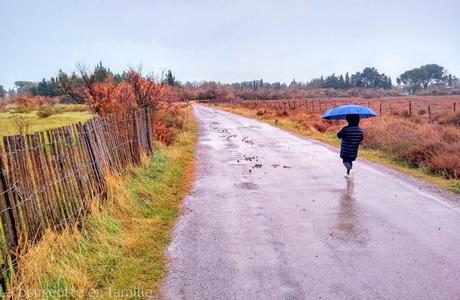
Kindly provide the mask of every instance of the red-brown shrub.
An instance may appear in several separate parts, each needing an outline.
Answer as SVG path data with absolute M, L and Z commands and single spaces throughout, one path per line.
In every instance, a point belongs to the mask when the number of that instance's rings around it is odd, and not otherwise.
M 318 131 L 322 133 L 326 132 L 329 126 L 326 122 L 322 120 L 317 120 L 319 121 L 314 121 L 312 124 L 313 128 L 314 128 Z
M 460 155 L 453 155 L 450 153 L 441 153 L 431 158 L 431 160 L 427 162 L 427 166 L 431 172 L 439 174 L 447 178 L 456 178 L 456 179 L 460 178 Z
M 382 150 L 392 155 L 400 158 L 408 162 L 413 166 L 426 166 L 431 172 L 441 174 L 446 177 L 458 178 L 459 173 L 457 167 L 457 161 L 460 157 L 457 153 L 460 153 L 460 129 L 452 126 L 445 126 L 429 123 L 418 124 L 406 119 L 390 117 L 383 117 L 365 125 L 365 135 L 364 146 L 370 148 Z M 448 156 L 452 161 L 452 165 L 447 162 Z
M 456 112 L 451 112 L 437 116 L 435 120 L 440 124 L 442 124 L 460 126 L 460 111 Z
M 285 110 L 277 110 L 276 115 L 278 117 L 284 117 L 289 115 L 289 113 Z

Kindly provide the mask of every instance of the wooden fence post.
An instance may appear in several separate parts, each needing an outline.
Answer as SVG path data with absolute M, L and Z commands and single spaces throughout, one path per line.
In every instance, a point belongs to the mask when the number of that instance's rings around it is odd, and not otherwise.
M 412 101 L 409 101 L 408 106 L 409 104 L 409 116 L 412 116 Z
M 431 105 L 428 105 L 428 113 L 429 119 L 431 122 Z
M 382 114 L 382 103 L 380 103 L 379 108 L 379 116 L 383 115 Z
M 456 111 L 456 102 L 454 102 L 453 105 L 453 110 L 455 114 Z
M 11 253 L 14 253 L 18 241 L 18 237 L 16 229 L 16 225 L 18 222 L 15 218 L 13 213 L 12 202 L 10 199 L 10 193 L 9 189 L 14 187 L 8 184 L 5 166 L 3 162 L 3 151 L 0 147 L 0 209 L 2 212 L 0 216 L 7 243 L 7 245 L 2 245 L 3 254 L 4 260 L 9 258 Z M 4 244 L 1 241 L 0 244 Z

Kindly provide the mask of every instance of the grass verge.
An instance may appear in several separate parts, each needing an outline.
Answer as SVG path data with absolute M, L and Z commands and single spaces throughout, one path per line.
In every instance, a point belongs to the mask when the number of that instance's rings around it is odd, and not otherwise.
M 365 149 L 360 148 L 359 155 L 366 159 L 383 165 L 393 169 L 427 181 L 433 184 L 451 191 L 460 195 L 460 181 L 453 179 L 447 179 L 437 176 L 431 174 L 422 168 L 415 168 L 411 167 L 406 163 L 381 151 Z M 335 134 L 327 134 L 312 130 L 305 130 L 298 124 L 287 118 L 279 117 L 275 118 L 257 115 L 257 110 L 246 109 L 239 107 L 227 107 L 217 106 L 221 109 L 230 112 L 257 119 L 264 122 L 300 135 L 308 137 L 333 146 L 339 149 L 340 145 L 340 141 Z
M 188 129 L 178 135 L 170 147 L 159 145 L 151 159 L 146 160 L 142 167 L 133 168 L 124 176 L 109 176 L 108 182 L 109 192 L 107 203 L 99 205 L 94 204 L 92 212 L 85 220 L 80 231 L 76 228 L 68 228 L 59 233 L 48 231 L 40 243 L 28 249 L 26 256 L 20 259 L 18 269 L 18 278 L 11 290 L 13 298 L 25 297 L 29 298 L 64 299 L 86 299 L 90 298 L 111 299 L 117 298 L 144 299 L 156 294 L 166 273 L 166 263 L 165 250 L 171 239 L 173 227 L 179 214 L 182 200 L 189 192 L 193 181 L 195 164 L 194 153 L 196 142 L 196 125 L 192 119 Z

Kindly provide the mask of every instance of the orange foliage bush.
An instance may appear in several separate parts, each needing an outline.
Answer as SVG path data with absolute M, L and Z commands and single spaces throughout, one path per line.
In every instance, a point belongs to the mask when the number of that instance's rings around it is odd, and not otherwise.
M 104 82 L 95 82 L 88 75 L 84 74 L 85 82 L 85 89 L 84 93 L 88 104 L 94 111 L 101 115 L 111 114 L 109 113 L 121 114 L 141 108 L 148 107 L 157 110 L 167 102 L 172 102 L 176 99 L 172 90 L 167 84 L 155 82 L 154 78 L 144 77 L 131 69 L 128 73 L 128 80 L 117 84 L 110 75 Z
M 176 135 L 184 126 L 184 121 L 185 117 L 181 108 L 179 104 L 170 104 L 157 111 L 154 114 L 154 133 L 156 140 L 161 141 L 167 145 L 172 143 Z
M 156 82 L 152 77 L 145 77 L 130 69 L 128 73 L 128 79 L 117 84 L 110 75 L 104 82 L 93 83 L 93 79 L 85 75 L 85 94 L 89 107 L 100 115 L 115 114 L 123 114 L 134 111 L 141 108 L 148 107 L 152 108 L 154 112 L 153 120 L 154 124 L 154 132 L 156 140 L 169 144 L 173 141 L 176 134 L 182 127 L 182 114 L 179 106 L 174 103 L 178 100 L 178 94 L 169 86 L 161 82 Z
M 85 93 L 89 107 L 93 109 L 97 113 L 101 115 L 106 115 L 111 113 L 120 114 L 126 113 L 134 110 L 138 107 L 135 101 L 133 89 L 127 82 L 123 82 L 116 84 L 111 76 L 106 81 L 98 83 L 94 83 L 91 87 L 86 89 Z
M 13 100 L 16 103 L 18 111 L 23 112 L 27 112 L 40 109 L 41 108 L 49 106 L 53 106 L 58 103 L 59 103 L 59 98 L 55 97 L 35 96 L 34 96 L 27 94 L 17 94 Z

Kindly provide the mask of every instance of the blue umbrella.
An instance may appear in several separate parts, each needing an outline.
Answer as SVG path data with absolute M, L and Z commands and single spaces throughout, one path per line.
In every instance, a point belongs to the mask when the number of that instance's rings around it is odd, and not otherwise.
M 377 116 L 377 114 L 371 109 L 367 107 L 359 105 L 344 105 L 342 106 L 336 107 L 329 110 L 325 113 L 323 114 L 322 118 L 324 119 L 331 120 L 335 120 L 346 119 L 346 116 L 352 114 L 359 115 L 361 119 L 362 118 L 369 118 Z

